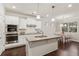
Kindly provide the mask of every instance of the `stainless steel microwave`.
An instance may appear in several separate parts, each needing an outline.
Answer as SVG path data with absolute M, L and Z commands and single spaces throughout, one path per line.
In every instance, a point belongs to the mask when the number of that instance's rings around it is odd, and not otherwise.
M 17 32 L 17 25 L 7 25 L 7 32 Z

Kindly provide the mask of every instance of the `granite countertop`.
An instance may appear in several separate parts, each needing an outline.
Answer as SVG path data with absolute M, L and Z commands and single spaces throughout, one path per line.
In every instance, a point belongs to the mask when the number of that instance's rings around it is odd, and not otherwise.
M 35 41 L 44 40 L 51 39 L 60 38 L 62 36 L 56 35 L 44 37 L 34 37 L 38 35 L 29 35 L 25 37 L 28 39 L 26 40 L 31 41 Z
M 5 46 L 5 49 L 13 48 L 21 46 L 26 45 L 25 43 L 14 43 L 10 44 L 6 44 Z

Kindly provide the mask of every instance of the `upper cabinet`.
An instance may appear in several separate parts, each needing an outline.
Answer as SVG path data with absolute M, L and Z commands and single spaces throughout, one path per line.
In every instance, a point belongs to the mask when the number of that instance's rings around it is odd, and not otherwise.
M 20 18 L 19 24 L 19 28 L 24 29 L 31 28 L 29 27 L 36 28 L 41 28 L 41 21 L 38 21 L 32 18 Z
M 25 33 L 24 32 L 27 34 L 32 33 L 36 33 L 36 29 L 41 29 L 41 21 L 38 21 L 33 18 L 19 18 L 19 30 L 20 28 L 21 32 Z
M 11 16 L 6 16 L 6 21 L 5 19 L 6 24 L 11 24 L 18 25 L 19 23 L 19 17 Z
M 29 27 L 33 27 L 41 29 L 41 21 L 39 21 L 33 18 L 27 18 L 27 25 L 29 25 Z
M 27 25 L 26 20 L 28 19 L 24 18 L 19 18 L 19 29 L 26 29 L 26 23 Z
M 3 4 L 0 3 L 0 16 L 4 16 L 5 15 L 4 8 Z

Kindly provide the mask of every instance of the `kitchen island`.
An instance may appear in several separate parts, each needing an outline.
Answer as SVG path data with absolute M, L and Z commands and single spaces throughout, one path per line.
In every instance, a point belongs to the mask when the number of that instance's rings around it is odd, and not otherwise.
M 58 39 L 61 37 L 56 35 L 50 36 L 41 36 L 31 35 L 27 35 L 26 38 L 26 53 L 27 51 L 26 55 L 31 56 L 42 56 L 49 53 L 58 49 Z

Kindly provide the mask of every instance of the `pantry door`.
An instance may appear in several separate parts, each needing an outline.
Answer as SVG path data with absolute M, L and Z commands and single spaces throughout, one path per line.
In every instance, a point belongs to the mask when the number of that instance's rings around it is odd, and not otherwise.
M 0 56 L 5 49 L 5 26 L 4 17 L 2 16 L 0 16 Z

